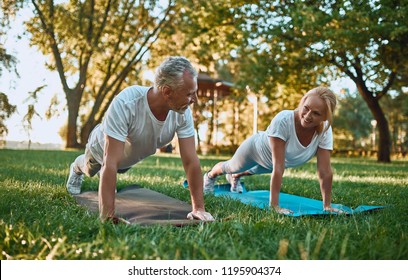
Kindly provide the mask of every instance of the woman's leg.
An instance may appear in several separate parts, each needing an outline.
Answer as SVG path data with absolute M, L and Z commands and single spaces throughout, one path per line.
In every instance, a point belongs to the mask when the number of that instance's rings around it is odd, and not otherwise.
M 243 192 L 243 188 L 240 179 L 244 176 L 250 176 L 256 174 L 261 174 L 270 173 L 273 171 L 272 170 L 265 168 L 260 165 L 257 165 L 246 171 L 238 173 L 232 174 L 226 174 L 226 178 L 227 180 L 231 185 L 231 192 L 236 192 L 241 193 Z
M 254 147 L 253 143 L 256 135 L 254 135 L 244 141 L 238 148 L 231 159 L 227 161 L 218 162 L 208 173 L 209 178 L 215 178 L 220 175 L 225 174 L 231 174 L 244 172 L 258 164 L 253 157 L 254 153 Z
M 254 143 L 256 135 L 254 135 L 244 141 L 239 147 L 230 160 L 220 162 L 213 166 L 211 170 L 204 174 L 204 192 L 212 192 L 217 176 L 224 174 L 234 174 L 236 173 L 241 174 L 246 174 L 245 172 L 249 169 L 257 165 L 256 159 L 252 156 L 257 152 L 253 149 L 256 149 Z

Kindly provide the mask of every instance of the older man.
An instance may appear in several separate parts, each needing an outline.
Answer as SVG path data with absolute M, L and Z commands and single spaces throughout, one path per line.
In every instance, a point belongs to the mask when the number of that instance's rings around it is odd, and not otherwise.
M 153 87 L 131 86 L 125 89 L 113 99 L 101 125 L 97 126 L 91 133 L 84 154 L 79 156 L 71 165 L 67 186 L 68 192 L 75 194 L 80 193 L 84 174 L 91 177 L 100 171 L 99 194 L 99 203 L 100 219 L 118 221 L 115 215 L 115 196 L 117 173 L 126 172 L 129 168 L 148 156 L 153 155 L 157 149 L 167 145 L 177 133 L 181 158 L 190 188 L 192 204 L 192 212 L 188 214 L 187 218 L 208 221 L 214 220 L 211 214 L 205 211 L 203 193 L 203 182 L 200 164 L 195 148 L 193 119 L 189 105 L 197 101 L 197 72 L 185 57 L 169 57 L 157 68 Z

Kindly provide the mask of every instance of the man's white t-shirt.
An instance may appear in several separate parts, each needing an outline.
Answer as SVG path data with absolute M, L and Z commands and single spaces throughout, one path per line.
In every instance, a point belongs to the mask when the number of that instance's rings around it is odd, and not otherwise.
M 94 128 L 90 135 L 87 146 L 98 163 L 102 164 L 104 150 L 105 134 L 113 138 L 125 143 L 124 156 L 119 165 L 119 169 L 128 168 L 145 158 L 155 153 L 157 149 L 162 147 L 171 142 L 177 132 L 178 138 L 186 138 L 191 137 L 195 134 L 191 109 L 189 108 L 182 114 L 170 110 L 165 121 L 158 121 L 151 111 L 147 99 L 147 93 L 150 87 L 132 86 L 125 89 L 116 96 L 109 107 L 103 120 L 102 124 Z
M 261 156 L 270 167 L 272 165 L 271 156 L 271 149 L 269 143 L 269 137 L 276 137 L 281 139 L 286 142 L 285 147 L 285 167 L 295 167 L 303 164 L 309 161 L 316 153 L 318 148 L 333 150 L 333 139 L 331 126 L 324 132 L 320 134 L 315 133 L 310 144 L 306 147 L 301 144 L 297 136 L 295 128 L 295 120 L 294 116 L 295 112 L 292 110 L 285 110 L 278 113 L 272 120 L 265 133 L 262 133 L 259 145 L 261 152 Z M 327 127 L 328 123 L 326 120 L 325 127 Z

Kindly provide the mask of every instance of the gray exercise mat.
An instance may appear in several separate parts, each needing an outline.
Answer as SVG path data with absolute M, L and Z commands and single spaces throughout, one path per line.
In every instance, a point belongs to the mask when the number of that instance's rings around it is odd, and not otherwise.
M 187 203 L 160 193 L 136 185 L 132 185 L 118 191 L 116 195 L 115 208 L 116 206 L 116 216 L 127 219 L 131 224 L 148 225 L 154 225 L 158 224 L 179 226 L 190 225 L 200 222 L 196 220 L 188 220 L 187 215 L 192 209 L 191 205 Z M 74 196 L 77 202 L 81 205 L 93 212 L 98 212 L 98 191 L 88 191 Z

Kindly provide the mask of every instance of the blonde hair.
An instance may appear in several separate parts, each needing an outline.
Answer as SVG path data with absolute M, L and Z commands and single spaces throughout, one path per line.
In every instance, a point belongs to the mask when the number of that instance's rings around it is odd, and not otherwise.
M 321 123 L 317 129 L 317 133 L 319 134 L 323 133 L 329 129 L 333 122 L 333 116 L 335 108 L 337 104 L 337 100 L 335 94 L 329 89 L 325 87 L 321 86 L 319 86 L 308 91 L 302 98 L 299 104 L 299 110 L 303 105 L 309 96 L 317 96 L 319 97 L 325 102 L 326 106 L 326 119 L 328 123 L 328 124 L 325 128 L 324 126 L 324 122 Z

